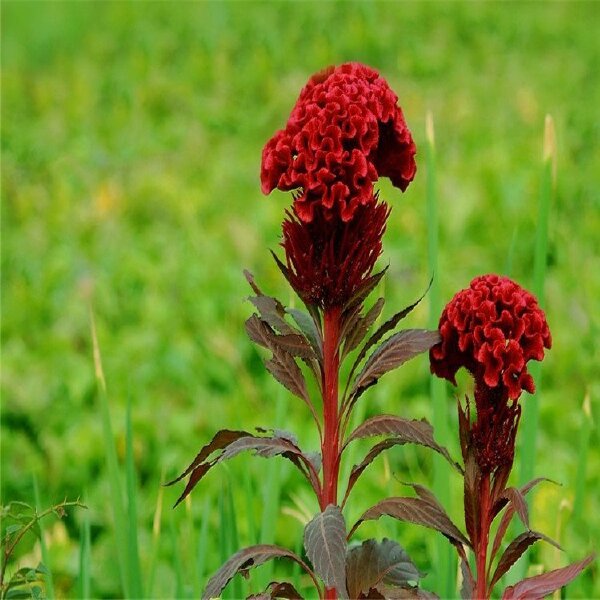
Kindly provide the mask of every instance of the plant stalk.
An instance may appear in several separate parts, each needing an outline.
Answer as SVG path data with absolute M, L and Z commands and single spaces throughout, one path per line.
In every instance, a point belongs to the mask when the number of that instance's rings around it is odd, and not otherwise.
M 330 504 L 337 505 L 337 494 L 339 470 L 339 407 L 338 390 L 340 361 L 339 352 L 339 343 L 341 307 L 332 307 L 324 309 L 323 354 L 324 363 L 323 376 L 323 405 L 324 433 L 322 443 L 323 475 L 323 483 L 320 504 L 322 512 Z M 325 600 L 335 600 L 337 596 L 335 588 L 325 588 Z

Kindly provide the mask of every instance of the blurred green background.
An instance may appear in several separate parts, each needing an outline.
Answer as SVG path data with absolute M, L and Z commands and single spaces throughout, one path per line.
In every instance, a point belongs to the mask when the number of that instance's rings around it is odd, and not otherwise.
M 566 553 L 539 544 L 531 553 L 531 570 L 556 568 L 589 552 L 600 537 L 600 457 L 598 452 L 600 247 L 599 174 L 600 47 L 597 37 L 600 3 L 284 3 L 2 2 L 2 504 L 19 499 L 33 504 L 33 474 L 38 477 L 42 506 L 81 496 L 90 509 L 71 512 L 64 521 L 46 521 L 44 530 L 57 597 L 79 597 L 83 591 L 79 556 L 88 561 L 93 597 L 122 597 L 103 429 L 92 360 L 90 305 L 95 315 L 118 457 L 126 459 L 125 407 L 131 404 L 140 569 L 145 594 L 157 597 L 194 596 L 230 551 L 259 539 L 296 547 L 302 531 L 301 514 L 313 514 L 318 508 L 287 461 L 241 457 L 211 472 L 183 507 L 170 511 L 181 489 L 160 489 L 160 482 L 177 474 L 217 429 L 274 426 L 294 431 L 306 449 L 317 445 L 305 408 L 270 379 L 244 332 L 243 321 L 252 313 L 242 269 L 249 268 L 265 291 L 293 302 L 267 250 L 278 246 L 281 218 L 291 198 L 283 193 L 262 197 L 258 177 L 262 145 L 283 123 L 308 76 L 327 65 L 357 59 L 378 69 L 397 93 L 420 152 L 418 176 L 404 195 L 381 181 L 382 196 L 393 205 L 382 264 L 391 264 L 384 288 L 387 316 L 417 298 L 428 282 L 424 150 L 426 111 L 435 117 L 440 226 L 439 280 L 444 303 L 480 272 L 507 272 L 525 286 L 531 285 L 545 114 L 555 117 L 558 153 L 557 186 L 551 208 L 545 305 L 555 344 L 544 363 L 535 471 L 563 484 L 542 486 L 530 497 L 533 526 L 560 541 Z M 380 497 L 405 493 L 399 481 L 431 479 L 431 458 L 425 451 L 403 448 L 378 461 L 355 489 L 346 519 L 351 520 Z M 361 400 L 366 414 L 385 412 L 432 419 L 427 358 L 422 356 L 385 380 Z M 426 573 L 424 587 L 435 590 L 432 532 L 383 519 L 358 533 L 398 538 Z M 600 597 L 600 580 L 591 568 L 568 588 L 569 597 Z M 21 564 L 36 564 L 41 548 L 32 538 L 20 548 Z M 461 491 L 458 477 L 450 475 L 451 514 L 460 519 Z M 407 327 L 427 324 L 426 301 L 407 319 Z M 587 425 L 582 406 L 588 393 L 593 421 L 589 442 L 580 433 Z M 579 514 L 573 514 L 578 469 L 584 485 Z M 90 524 L 91 550 L 81 553 L 81 524 Z M 255 589 L 271 575 L 268 570 L 236 590 Z M 448 400 L 448 424 L 456 432 L 455 406 Z

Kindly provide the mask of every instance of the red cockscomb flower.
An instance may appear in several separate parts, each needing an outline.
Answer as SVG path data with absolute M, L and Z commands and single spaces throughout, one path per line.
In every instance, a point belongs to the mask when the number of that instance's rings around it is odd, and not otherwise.
M 477 414 L 474 423 L 469 419 L 469 405 L 461 421 L 461 439 L 463 443 L 463 456 L 466 460 L 469 446 L 473 448 L 476 462 L 483 473 L 490 473 L 501 467 L 512 466 L 516 434 L 521 412 L 518 400 L 523 390 L 534 393 L 534 382 L 527 370 L 527 362 L 532 359 L 542 360 L 545 348 L 551 348 L 551 337 L 544 313 L 539 306 L 535 297 L 508 278 L 495 275 L 486 275 L 475 278 L 468 289 L 458 292 L 443 311 L 439 325 L 442 341 L 430 350 L 431 372 L 456 384 L 455 377 L 457 370 L 464 366 L 475 378 L 474 396 Z
M 276 188 L 285 191 L 301 189 L 295 200 L 295 213 L 302 222 L 311 222 L 315 217 L 315 209 L 318 205 L 327 220 L 338 217 L 344 222 L 351 221 L 359 206 L 373 202 L 373 183 L 380 177 L 389 177 L 394 185 L 404 191 L 415 175 L 415 146 L 400 109 L 397 105 L 398 98 L 376 71 L 360 63 L 347 63 L 337 67 L 331 67 L 313 76 L 302 91 L 291 114 L 285 129 L 278 131 L 267 143 L 263 151 L 261 170 L 262 192 L 269 193 Z
M 433 373 L 456 384 L 455 375 L 459 368 L 464 367 L 471 372 L 477 384 L 483 384 L 488 388 L 502 390 L 509 399 L 516 400 L 523 390 L 534 393 L 534 382 L 526 367 L 528 360 L 542 360 L 545 348 L 551 348 L 551 335 L 543 312 L 534 296 L 508 278 L 495 275 L 486 275 L 475 278 L 468 289 L 458 292 L 443 311 L 439 325 L 442 341 L 430 350 L 431 369 Z

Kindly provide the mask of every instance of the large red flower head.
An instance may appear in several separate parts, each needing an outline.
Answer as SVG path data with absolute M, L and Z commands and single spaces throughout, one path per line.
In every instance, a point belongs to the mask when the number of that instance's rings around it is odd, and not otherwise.
M 430 350 L 431 369 L 433 373 L 456 384 L 455 375 L 459 368 L 464 367 L 472 373 L 478 386 L 485 386 L 496 391 L 495 396 L 516 400 L 523 390 L 534 393 L 534 382 L 526 367 L 528 360 L 542 360 L 545 348 L 551 348 L 551 336 L 545 316 L 534 296 L 506 277 L 495 275 L 486 275 L 475 278 L 468 289 L 458 292 L 443 311 L 439 325 L 442 341 Z
M 262 191 L 269 194 L 275 188 L 285 191 L 300 189 L 295 198 L 295 213 L 302 222 L 312 222 L 317 206 L 328 220 L 337 217 L 346 222 L 352 220 L 358 207 L 374 201 L 373 184 L 380 177 L 389 177 L 394 185 L 404 191 L 415 175 L 415 146 L 400 109 L 397 105 L 398 98 L 378 72 L 360 63 L 347 63 L 337 67 L 331 67 L 313 76 L 302 91 L 284 129 L 277 132 L 267 143 L 263 151 L 261 170 Z

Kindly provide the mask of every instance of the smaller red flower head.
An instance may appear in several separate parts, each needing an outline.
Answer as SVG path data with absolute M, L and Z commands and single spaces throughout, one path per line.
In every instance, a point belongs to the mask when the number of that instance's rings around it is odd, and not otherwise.
M 352 220 L 347 223 L 338 219 L 327 221 L 320 211 L 316 211 L 313 220 L 307 223 L 299 219 L 294 210 L 288 211 L 286 219 L 283 224 L 283 245 L 286 256 L 289 282 L 305 303 L 322 307 L 342 306 L 346 304 L 360 287 L 366 283 L 382 250 L 382 239 L 390 209 L 387 204 L 375 198 L 373 203 L 367 206 L 359 205 Z
M 456 386 L 455 375 L 459 368 L 464 367 L 474 376 L 477 385 L 500 391 L 499 396 L 516 400 L 523 390 L 533 394 L 535 388 L 533 380 L 526 367 L 528 360 L 542 360 L 545 348 L 551 348 L 551 336 L 545 316 L 535 297 L 508 278 L 496 275 L 484 275 L 474 279 L 468 289 L 458 292 L 443 311 L 439 325 L 442 341 L 430 350 L 431 371 L 440 377 L 448 379 Z
M 261 176 L 262 190 L 266 195 L 276 188 L 285 191 L 300 189 L 295 199 L 295 213 L 302 222 L 310 222 L 314 219 L 315 207 L 319 206 L 328 220 L 335 217 L 347 222 L 353 218 L 358 206 L 373 203 L 373 183 L 380 177 L 389 177 L 394 185 L 404 191 L 414 177 L 416 170 L 414 156 L 416 149 L 401 110 L 397 105 L 398 98 L 378 72 L 360 63 L 347 63 L 337 67 L 331 67 L 313 76 L 302 90 L 285 128 L 279 131 L 267 142 L 262 155 Z

